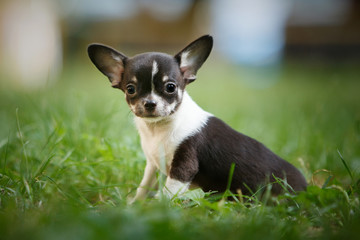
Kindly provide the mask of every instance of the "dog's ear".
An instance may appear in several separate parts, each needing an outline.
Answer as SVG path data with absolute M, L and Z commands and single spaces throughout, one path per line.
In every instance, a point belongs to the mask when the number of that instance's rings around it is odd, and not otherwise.
M 211 51 L 213 44 L 213 39 L 210 35 L 206 35 L 199 38 L 191 43 L 181 51 L 175 55 L 175 59 L 176 59 L 180 67 L 181 72 L 187 84 L 192 82 L 196 79 L 196 75 L 197 71 L 202 65 L 208 57 Z
M 113 88 L 120 88 L 120 83 L 122 80 L 124 69 L 124 62 L 127 58 L 126 56 L 112 48 L 101 44 L 90 44 L 88 47 L 88 54 L 91 60 L 94 64 L 102 73 L 108 77 L 111 83 Z

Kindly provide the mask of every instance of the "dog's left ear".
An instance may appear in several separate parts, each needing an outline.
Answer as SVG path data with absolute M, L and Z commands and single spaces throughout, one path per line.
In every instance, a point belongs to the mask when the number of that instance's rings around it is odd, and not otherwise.
M 196 74 L 198 70 L 202 65 L 208 57 L 212 49 L 213 43 L 213 39 L 210 35 L 206 35 L 199 38 L 191 43 L 181 51 L 175 55 L 175 59 L 176 59 L 180 67 L 181 72 L 187 84 L 193 82 L 196 78 Z

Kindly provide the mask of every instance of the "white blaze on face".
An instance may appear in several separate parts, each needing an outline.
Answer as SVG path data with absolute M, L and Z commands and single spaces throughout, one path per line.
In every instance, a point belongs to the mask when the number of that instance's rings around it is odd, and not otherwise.
M 154 77 L 158 72 L 159 71 L 157 62 L 154 60 L 153 62 L 152 69 L 151 84 L 152 88 L 152 92 L 153 92 L 155 88 L 154 81 Z
M 155 88 L 154 79 L 155 75 L 159 72 L 158 63 L 154 60 L 153 62 L 151 74 L 151 94 L 150 98 L 155 101 L 157 105 L 156 107 L 156 111 L 160 116 L 167 115 L 164 111 L 165 109 L 165 100 L 155 92 Z

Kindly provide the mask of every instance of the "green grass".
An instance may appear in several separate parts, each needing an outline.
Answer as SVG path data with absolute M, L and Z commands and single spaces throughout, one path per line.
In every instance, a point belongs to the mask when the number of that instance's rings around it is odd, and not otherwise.
M 259 86 L 260 81 L 251 83 L 248 75 L 234 67 L 207 63 L 200 72 L 197 81 L 187 87 L 190 94 L 200 106 L 221 118 L 234 128 L 263 142 L 271 149 L 300 169 L 310 184 L 307 192 L 295 196 L 287 194 L 277 197 L 269 197 L 260 202 L 256 196 L 240 198 L 236 201 L 228 201 L 224 198 L 216 199 L 206 193 L 196 190 L 170 201 L 149 200 L 128 207 L 126 200 L 133 196 L 142 176 L 145 161 L 131 115 L 120 91 L 112 89 L 105 79 L 90 63 L 68 65 L 58 83 L 46 89 L 33 92 L 7 87 L 5 82 L 0 83 L 0 239 L 237 239 L 351 239 L 359 236 L 360 232 L 360 177 L 360 67 L 354 63 L 332 64 L 289 62 L 277 73 L 280 80 L 265 88 Z M 275 73 L 266 73 L 262 77 L 270 81 Z

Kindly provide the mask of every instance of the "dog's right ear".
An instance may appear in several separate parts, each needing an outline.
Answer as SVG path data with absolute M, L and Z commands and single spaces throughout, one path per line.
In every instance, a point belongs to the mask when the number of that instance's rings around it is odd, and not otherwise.
M 108 77 L 111 83 L 113 88 L 120 88 L 120 82 L 122 81 L 124 69 L 124 62 L 127 58 L 126 56 L 112 48 L 101 44 L 90 44 L 87 49 L 89 57 L 94 64 L 102 73 Z

